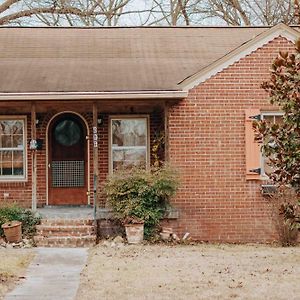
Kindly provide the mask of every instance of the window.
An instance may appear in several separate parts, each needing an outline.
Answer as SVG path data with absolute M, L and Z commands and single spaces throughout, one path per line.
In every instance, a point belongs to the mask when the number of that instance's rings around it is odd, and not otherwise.
M 147 167 L 149 162 L 148 139 L 149 138 L 148 131 L 148 117 L 135 117 L 130 116 L 126 117 L 112 117 L 110 120 L 110 145 L 111 149 L 110 154 L 111 171 L 121 168 L 126 168 L 134 166 L 138 166 Z
M 25 118 L 17 117 L 4 117 L 0 119 L 0 180 L 6 180 L 25 179 L 26 174 L 25 169 Z
M 277 112 L 270 112 L 266 113 L 262 113 L 261 116 L 262 119 L 265 120 L 270 123 L 277 124 L 275 123 L 279 124 L 281 122 L 283 113 Z M 268 175 L 269 174 L 273 172 L 273 171 L 272 167 L 268 164 L 269 160 L 269 158 L 262 155 L 261 156 L 261 161 L 262 159 L 261 168 L 261 175 L 267 177 Z

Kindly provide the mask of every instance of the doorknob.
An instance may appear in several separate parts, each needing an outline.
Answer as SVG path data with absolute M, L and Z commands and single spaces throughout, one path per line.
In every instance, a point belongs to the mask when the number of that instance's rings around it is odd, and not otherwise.
M 51 164 L 49 162 L 48 167 L 49 168 L 51 168 Z

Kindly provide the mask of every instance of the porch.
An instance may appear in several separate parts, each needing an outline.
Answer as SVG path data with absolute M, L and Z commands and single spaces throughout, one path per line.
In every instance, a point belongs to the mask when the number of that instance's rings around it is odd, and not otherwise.
M 161 99 L 136 99 L 126 100 L 126 105 L 122 99 L 116 100 L 58 100 L 22 101 L 0 101 L 1 117 L 1 130 L 10 132 L 13 141 L 9 148 L 3 148 L 3 142 L 0 146 L 1 164 L 0 189 L 4 191 L 0 196 L 5 201 L 15 201 L 23 206 L 30 207 L 34 210 L 47 206 L 69 205 L 61 210 L 52 210 L 51 216 L 57 213 L 69 210 L 71 205 L 88 205 L 93 208 L 95 217 L 97 208 L 106 208 L 106 202 L 101 192 L 101 187 L 107 176 L 117 167 L 130 163 L 140 163 L 150 166 L 155 159 L 168 160 L 168 119 L 169 107 L 177 103 L 179 99 Z M 133 130 L 126 135 L 117 136 L 118 132 L 112 132 L 115 125 Z M 152 147 L 159 135 L 163 136 L 160 147 L 159 152 L 153 154 Z M 128 128 L 128 120 L 136 121 L 136 128 Z M 18 129 L 14 128 L 17 121 Z
M 88 244 L 96 239 L 96 226 L 95 219 L 101 219 L 100 227 L 104 224 L 105 233 L 111 233 L 105 220 L 112 214 L 106 206 L 106 200 L 102 192 L 102 186 L 108 175 L 120 166 L 131 164 L 142 164 L 147 167 L 159 160 L 163 161 L 168 159 L 168 120 L 169 108 L 180 99 L 157 99 L 136 99 L 126 100 L 126 104 L 121 100 L 71 100 L 0 101 L 1 114 L 0 118 L 2 135 L 6 132 L 10 133 L 12 142 L 11 149 L 3 148 L 3 138 L 0 147 L 1 170 L 0 185 L 0 198 L 7 202 L 16 202 L 23 206 L 29 207 L 40 214 L 42 218 L 42 223 L 38 229 L 40 240 L 40 245 L 45 245 L 41 238 L 54 238 L 50 245 L 63 244 L 74 235 L 76 240 L 87 239 Z M 154 154 L 153 149 L 154 144 L 160 142 L 158 149 Z M 15 159 L 17 151 L 21 159 Z M 74 245 L 86 243 L 74 241 Z

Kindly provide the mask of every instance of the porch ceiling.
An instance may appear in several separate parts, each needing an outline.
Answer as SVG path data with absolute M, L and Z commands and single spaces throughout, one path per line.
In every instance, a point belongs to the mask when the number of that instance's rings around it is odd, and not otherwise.
M 97 107 L 99 112 L 104 113 L 112 113 L 116 114 L 125 113 L 150 113 L 157 110 L 162 110 L 165 106 L 166 100 L 153 99 L 129 100 L 125 101 L 113 100 L 97 100 Z M 92 112 L 93 102 L 95 101 L 87 100 L 79 100 L 73 101 L 61 100 L 57 101 L 51 100 L 45 100 L 43 101 L 35 101 L 37 113 L 58 112 L 67 111 L 77 111 L 83 113 L 88 113 Z M 19 101 L 16 105 L 16 101 L 0 101 L 0 109 L 2 114 L 18 114 L 22 113 L 26 114 L 31 112 L 31 106 L 32 102 L 28 101 Z M 170 99 L 166 101 L 171 105 L 176 104 L 179 100 L 174 99 Z

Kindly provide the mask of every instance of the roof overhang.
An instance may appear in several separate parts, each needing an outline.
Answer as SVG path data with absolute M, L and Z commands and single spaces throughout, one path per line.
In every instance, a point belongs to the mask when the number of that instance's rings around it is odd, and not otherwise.
M 188 91 L 179 91 L 147 91 L 125 92 L 51 92 L 29 93 L 0 93 L 0 101 L 28 101 L 41 100 L 39 101 L 48 100 L 54 100 L 58 101 L 63 100 L 68 100 L 72 101 L 77 100 L 124 100 L 132 99 L 130 100 L 161 99 L 182 99 L 188 96 Z
M 177 84 L 183 90 L 189 90 L 205 81 L 223 70 L 241 59 L 245 57 L 276 38 L 281 36 L 294 43 L 298 39 L 300 38 L 300 32 L 282 23 L 276 25 L 255 37 L 224 56 L 213 63 L 204 68 L 198 72 L 186 78 Z

